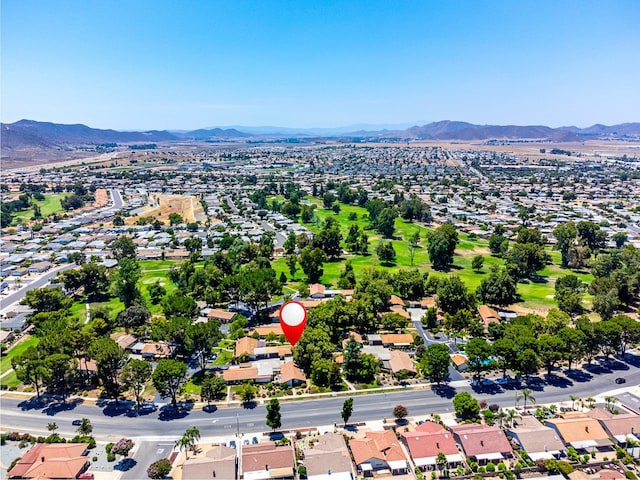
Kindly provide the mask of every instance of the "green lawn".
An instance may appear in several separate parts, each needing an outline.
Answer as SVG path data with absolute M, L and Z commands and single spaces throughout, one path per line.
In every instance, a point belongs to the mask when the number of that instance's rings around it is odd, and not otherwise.
M 0 374 L 3 374 L 8 371 L 11 367 L 11 359 L 23 353 L 31 346 L 35 346 L 39 343 L 39 339 L 35 337 L 31 337 L 19 343 L 9 350 L 6 355 L 0 358 Z M 7 376 L 2 379 L 2 383 L 8 383 L 5 381 Z
M 66 197 L 70 196 L 70 194 L 66 193 L 64 194 L 49 194 L 45 195 L 45 199 L 41 201 L 34 201 L 40 207 L 42 216 L 44 219 L 50 215 L 63 211 L 60 200 Z M 13 216 L 14 217 L 13 222 L 14 225 L 28 221 L 33 217 L 33 209 L 30 208 L 24 211 L 15 213 Z
M 488 241 L 480 238 L 471 238 L 466 234 L 458 232 L 459 242 L 456 249 L 453 266 L 449 272 L 437 272 L 432 269 L 427 250 L 427 235 L 430 230 L 424 226 L 397 218 L 395 224 L 395 230 L 393 240 L 383 239 L 373 230 L 368 230 L 370 255 L 366 256 L 345 255 L 342 259 L 325 263 L 321 282 L 327 286 L 335 287 L 346 260 L 351 260 L 357 278 L 365 268 L 374 267 L 394 273 L 401 269 L 416 269 L 434 275 L 457 275 L 462 279 L 470 291 L 475 291 L 490 270 L 491 265 L 503 266 L 504 262 L 501 258 L 491 256 L 488 247 Z M 538 282 L 519 283 L 517 289 L 522 299 L 522 306 L 536 310 L 545 311 L 556 306 L 553 300 L 555 280 L 561 276 L 574 273 L 587 283 L 594 279 L 590 273 L 576 273 L 560 267 L 560 253 L 547 247 L 547 251 L 553 263 L 539 272 L 540 278 Z M 356 223 L 363 229 L 369 225 L 367 211 L 361 207 L 343 204 L 338 214 L 323 208 L 321 200 L 306 196 L 307 201 L 316 205 L 314 222 L 305 226 L 315 232 L 320 230 L 326 218 L 330 217 L 337 220 L 344 239 L 351 224 Z M 376 246 L 381 241 L 392 241 L 396 254 L 396 264 L 389 266 L 381 265 L 375 253 Z M 408 239 L 417 231 L 420 237 L 420 246 L 415 252 L 412 266 Z M 271 262 L 278 275 L 282 272 L 289 278 L 290 274 L 284 257 Z M 472 258 L 479 254 L 484 257 L 484 266 L 478 274 L 471 269 Z M 305 276 L 299 265 L 295 278 L 288 283 L 289 288 L 298 288 Z M 350 213 L 355 213 L 358 217 L 353 221 L 349 220 Z M 590 299 L 586 294 L 585 299 L 588 306 Z

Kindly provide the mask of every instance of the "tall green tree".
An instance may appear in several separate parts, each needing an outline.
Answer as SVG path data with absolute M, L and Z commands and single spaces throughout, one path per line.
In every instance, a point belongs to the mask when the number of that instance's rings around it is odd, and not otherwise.
M 120 373 L 126 362 L 127 356 L 126 351 L 121 347 L 112 338 L 98 338 L 93 340 L 89 348 L 89 355 L 96 361 L 97 369 L 97 375 L 103 385 L 104 391 L 107 395 L 115 400 L 117 405 L 121 387 L 120 382 Z
M 504 270 L 499 271 L 493 271 L 485 278 L 481 282 L 476 291 L 476 295 L 480 301 L 486 304 L 500 306 L 506 306 L 517 302 L 516 285 L 515 280 Z
M 346 426 L 353 413 L 353 398 L 349 398 L 344 401 L 341 413 L 341 416 L 345 425 Z
M 128 307 L 141 300 L 141 295 L 137 287 L 137 283 L 141 275 L 139 263 L 135 259 L 128 257 L 124 257 L 119 260 L 118 269 L 114 276 L 114 288 L 117 295 L 127 308 Z
M 458 243 L 458 235 L 453 225 L 447 223 L 438 227 L 427 235 L 428 243 L 428 251 L 430 260 L 432 265 L 435 270 L 448 270 L 453 263 L 453 258 L 456 247 Z
M 123 386 L 134 394 L 136 401 L 137 408 L 140 408 L 142 399 L 142 393 L 143 393 L 147 383 L 151 379 L 152 371 L 152 367 L 150 363 L 144 360 L 138 359 L 130 359 L 128 363 L 123 367 L 121 374 L 121 381 Z
M 314 283 L 318 283 L 324 272 L 323 269 L 323 265 L 327 260 L 326 256 L 323 250 L 318 248 L 311 249 L 310 247 L 304 247 L 301 252 L 299 262 L 303 271 L 307 276 L 308 281 L 310 284 Z
M 213 348 L 218 344 L 222 337 L 219 322 L 210 319 L 208 322 L 202 322 L 189 325 L 186 332 L 186 340 L 187 352 L 195 354 L 202 372 L 206 368 L 207 358 L 211 353 Z
M 559 225 L 553 230 L 553 234 L 556 239 L 556 243 L 555 248 L 561 252 L 561 265 L 564 269 L 568 267 L 569 259 L 569 251 L 578 234 L 575 224 L 572 222 L 568 222 Z
M 446 278 L 441 281 L 437 289 L 437 301 L 438 307 L 447 313 L 455 314 L 458 310 L 469 309 L 471 305 L 471 301 L 465 283 L 457 276 L 452 276 Z
M 478 416 L 480 409 L 478 401 L 468 392 L 458 392 L 453 399 L 453 404 L 456 415 L 463 420 L 469 420 Z
M 481 338 L 472 338 L 466 345 L 465 349 L 468 359 L 469 367 L 477 379 L 484 371 L 488 369 L 488 365 L 487 363 L 492 353 L 492 349 L 491 345 L 487 343 L 487 341 Z
M 274 398 L 269 401 L 266 408 L 267 412 L 266 419 L 266 425 L 270 427 L 275 431 L 275 430 L 280 428 L 282 424 L 281 419 L 280 404 L 277 398 Z
M 22 303 L 27 305 L 34 309 L 35 313 L 48 312 L 52 312 L 60 310 L 65 310 L 69 308 L 73 302 L 72 299 L 66 296 L 65 296 L 60 287 L 52 288 L 45 287 L 43 288 L 37 288 L 27 291 L 23 299 Z
M 178 360 L 168 359 L 161 359 L 152 375 L 152 380 L 155 388 L 163 398 L 170 397 L 173 408 L 177 407 L 177 395 L 181 390 L 186 380 L 187 366 L 184 362 Z
M 40 398 L 40 389 L 49 379 L 50 373 L 41 350 L 33 346 L 29 346 L 22 354 L 14 356 L 11 360 L 12 367 L 16 373 L 17 378 L 25 385 L 33 385 L 38 399 Z
M 120 236 L 113 240 L 110 246 L 111 251 L 114 258 L 119 261 L 124 258 L 128 258 L 132 260 L 137 260 L 137 248 L 131 237 L 125 236 Z
M 420 366 L 423 373 L 432 382 L 439 384 L 445 381 L 449 378 L 449 372 L 450 358 L 448 348 L 446 344 L 436 343 L 432 343 L 427 346 L 425 352 L 422 357 L 420 362 Z

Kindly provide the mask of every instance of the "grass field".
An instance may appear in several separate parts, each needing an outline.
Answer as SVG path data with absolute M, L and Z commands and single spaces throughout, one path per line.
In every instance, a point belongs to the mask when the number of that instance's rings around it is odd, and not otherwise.
M 8 351 L 7 355 L 0 357 L 0 374 L 3 374 L 12 368 L 11 363 L 12 358 L 22 354 L 31 346 L 35 346 L 39 343 L 39 339 L 35 337 L 30 337 L 14 346 L 11 350 Z M 2 378 L 2 383 L 6 383 L 6 377 Z
M 364 269 L 373 267 L 393 273 L 401 269 L 416 269 L 434 275 L 458 275 L 470 291 L 474 292 L 488 273 L 492 265 L 504 266 L 504 259 L 491 256 L 488 246 L 488 241 L 478 238 L 471 238 L 466 234 L 458 232 L 459 242 L 456 249 L 452 268 L 447 272 L 438 272 L 432 269 L 428 254 L 426 237 L 430 229 L 422 225 L 397 218 L 392 242 L 396 253 L 396 264 L 391 266 L 381 265 L 375 253 L 376 246 L 382 241 L 391 241 L 380 237 L 374 230 L 368 230 L 370 255 L 364 256 L 346 255 L 335 261 L 325 263 L 321 282 L 327 286 L 335 287 L 347 260 L 351 260 L 357 278 Z M 555 281 L 558 277 L 572 273 L 576 275 L 586 282 L 590 282 L 593 278 L 591 274 L 574 272 L 560 268 L 560 253 L 547 247 L 547 251 L 553 263 L 539 272 L 539 277 L 536 282 L 527 281 L 518 284 L 517 291 L 522 301 L 518 305 L 526 309 L 544 312 L 557 306 L 553 300 Z M 307 196 L 306 201 L 316 205 L 314 222 L 305 226 L 315 232 L 320 231 L 326 218 L 330 217 L 337 220 L 344 239 L 351 224 L 355 223 L 362 228 L 368 227 L 368 213 L 363 207 L 341 204 L 339 214 L 323 208 L 320 200 Z M 416 233 L 420 235 L 420 245 L 411 264 L 408 239 Z M 289 278 L 290 274 L 284 258 L 280 258 L 271 263 L 279 276 L 282 271 Z M 472 270 L 471 263 L 475 255 L 483 255 L 484 265 L 481 271 L 477 273 Z M 305 276 L 298 265 L 298 270 L 290 286 L 296 288 Z M 349 220 L 349 215 L 355 213 L 357 217 L 355 221 Z M 588 307 L 591 299 L 588 295 L 584 297 Z
M 50 215 L 63 211 L 60 200 L 71 195 L 67 193 L 64 194 L 49 194 L 45 195 L 45 199 L 41 201 L 34 201 L 40 207 L 42 216 L 44 219 Z M 30 221 L 33 216 L 33 208 L 28 208 L 30 209 L 15 213 L 12 224 L 15 225 L 29 221 Z

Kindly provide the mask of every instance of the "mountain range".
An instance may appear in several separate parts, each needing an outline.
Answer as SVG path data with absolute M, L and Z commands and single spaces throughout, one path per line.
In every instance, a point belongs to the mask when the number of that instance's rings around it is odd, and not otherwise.
M 81 147 L 111 144 L 159 143 L 185 141 L 271 140 L 280 138 L 339 137 L 353 138 L 413 140 L 445 140 L 478 141 L 509 139 L 535 139 L 556 142 L 567 142 L 601 138 L 640 139 L 640 122 L 609 126 L 598 124 L 585 128 L 571 126 L 555 128 L 540 125 L 530 126 L 504 125 L 479 125 L 457 121 L 442 121 L 402 128 L 407 125 L 354 125 L 349 127 L 333 128 L 300 129 L 279 127 L 248 127 L 236 126 L 228 128 L 215 127 L 188 131 L 124 131 L 96 129 L 81 124 L 69 125 L 29 120 L 22 120 L 9 124 L 0 124 L 2 159 L 32 159 L 39 156 L 52 158 Z

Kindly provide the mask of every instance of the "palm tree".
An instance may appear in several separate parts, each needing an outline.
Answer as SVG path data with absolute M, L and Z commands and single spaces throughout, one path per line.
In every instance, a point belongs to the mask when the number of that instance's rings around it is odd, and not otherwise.
M 447 460 L 446 455 L 442 452 L 438 452 L 435 462 L 438 469 L 441 472 L 445 471 L 447 466 Z
M 496 412 L 495 416 L 495 420 L 499 422 L 499 426 L 502 430 L 504 427 L 504 421 L 507 416 L 507 413 L 501 408 Z
M 596 399 L 592 397 L 588 397 L 585 401 L 587 402 L 590 408 L 593 408 L 593 404 L 594 406 Z
M 55 435 L 55 430 L 59 429 L 58 428 L 58 425 L 54 422 L 48 423 L 47 430 L 51 432 Z
M 618 399 L 616 397 L 612 396 L 606 396 L 608 397 L 604 397 L 604 398 L 606 405 L 606 409 L 610 410 L 608 411 L 613 411 L 613 405 L 615 405 L 618 401 Z
M 535 404 L 535 397 L 533 397 L 531 389 L 525 388 L 521 391 L 523 392 L 517 396 L 516 400 L 518 401 L 521 399 L 525 400 L 524 401 L 523 410 L 527 411 L 526 410 L 527 401 L 529 401 L 532 405 Z
M 506 419 L 512 429 L 514 427 L 515 419 L 520 419 L 522 418 L 515 409 L 508 409 L 506 412 Z
M 575 402 L 579 400 L 579 397 L 574 395 L 569 395 L 569 397 L 572 402 L 572 410 L 575 410 Z

